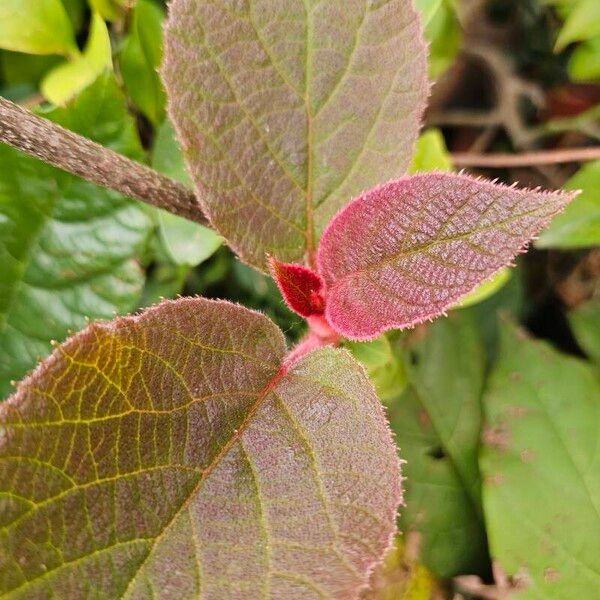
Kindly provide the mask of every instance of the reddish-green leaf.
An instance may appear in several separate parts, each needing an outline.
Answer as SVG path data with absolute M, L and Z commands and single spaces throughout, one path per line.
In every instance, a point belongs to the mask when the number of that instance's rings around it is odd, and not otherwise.
M 0 410 L 0 595 L 12 598 L 86 598 L 237 599 L 354 598 L 390 542 L 400 495 L 397 457 L 381 407 L 361 367 L 344 351 L 325 349 L 307 355 L 287 371 L 281 367 L 285 349 L 282 333 L 265 317 L 230 303 L 186 298 L 152 308 L 140 316 L 93 325 L 64 344 L 26 380 Z
M 201 201 L 213 224 L 245 261 L 265 270 L 267 253 L 288 262 L 300 262 L 314 251 L 319 236 L 335 212 L 361 191 L 406 172 L 427 94 L 426 52 L 416 11 L 407 0 L 363 0 L 293 1 L 173 0 L 165 36 L 165 59 L 162 71 L 169 98 L 169 108 Z
M 323 235 L 318 254 L 319 270 L 327 285 L 326 316 L 334 330 L 351 339 L 369 339 L 388 329 L 408 327 L 439 315 L 514 258 L 576 194 L 559 192 L 551 193 L 515 189 L 462 175 L 430 173 L 405 178 L 382 185 L 357 198 L 334 218 Z

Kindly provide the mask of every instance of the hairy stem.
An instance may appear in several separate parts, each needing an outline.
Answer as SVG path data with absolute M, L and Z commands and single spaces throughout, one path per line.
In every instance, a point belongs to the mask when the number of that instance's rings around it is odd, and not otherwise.
M 198 223 L 206 225 L 207 221 L 193 192 L 181 184 L 137 162 L 131 160 L 90 140 L 38 116 L 7 100 L 0 97 L 0 142 L 96 184 L 100 185 Z

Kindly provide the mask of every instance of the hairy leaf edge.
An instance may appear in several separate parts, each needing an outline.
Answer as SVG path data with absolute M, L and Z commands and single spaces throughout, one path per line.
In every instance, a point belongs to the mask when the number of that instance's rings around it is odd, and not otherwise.
M 39 362 L 37 366 L 18 383 L 14 383 L 16 391 L 0 404 L 0 434 L 3 427 L 3 417 L 21 400 L 20 389 L 35 380 L 41 371 L 50 367 L 62 357 L 62 349 L 66 346 L 78 343 L 80 339 L 99 328 L 108 331 L 115 331 L 121 323 L 143 323 L 148 317 L 168 304 L 174 305 L 194 302 L 198 300 L 215 305 L 236 306 L 257 316 L 276 331 L 281 344 L 282 356 L 279 367 L 261 390 L 237 431 L 224 444 L 211 463 L 204 471 L 189 496 L 185 498 L 173 517 L 165 526 L 158 539 L 169 529 L 177 517 L 193 498 L 196 491 L 251 423 L 253 417 L 269 394 L 285 376 L 309 356 L 324 352 L 334 352 L 348 357 L 356 367 L 368 386 L 372 388 L 374 397 L 379 398 L 363 364 L 354 358 L 351 352 L 344 348 L 334 348 L 330 347 L 318 348 L 292 361 L 287 360 L 289 353 L 283 333 L 268 317 L 259 311 L 248 308 L 238 303 L 196 296 L 172 300 L 168 299 L 147 308 L 134 315 L 119 316 L 110 321 L 91 321 L 87 327 L 70 337 L 62 343 L 53 342 L 54 350 L 49 356 Z M 364 580 L 361 586 L 356 589 L 357 597 L 370 586 L 371 575 L 383 561 L 394 544 L 397 532 L 397 514 L 399 507 L 404 506 L 402 464 L 406 462 L 399 457 L 393 431 L 391 429 L 384 405 L 378 401 L 376 410 L 389 440 L 390 446 L 394 449 L 395 467 L 398 476 L 393 490 L 395 515 L 388 538 L 378 559 L 373 559 L 364 571 Z M 125 595 L 136 580 L 138 575 L 152 554 L 152 548 L 127 585 Z M 0 436 L 0 446 L 4 436 Z
M 209 188 L 202 183 L 197 183 L 191 172 L 191 168 L 185 155 L 184 138 L 179 125 L 173 117 L 172 105 L 173 101 L 165 82 L 170 63 L 170 53 L 164 52 L 158 71 L 162 84 L 166 91 L 166 113 L 174 129 L 176 139 L 181 148 L 184 155 L 184 163 L 185 171 L 192 182 L 192 187 L 198 207 L 207 220 L 210 227 L 223 238 L 227 245 L 242 263 L 263 274 L 269 274 L 268 254 L 265 254 L 262 268 L 254 263 L 241 248 L 240 244 L 234 243 L 214 221 L 212 211 L 204 199 L 204 194 Z M 418 37 L 413 40 L 415 47 L 415 54 L 424 55 L 425 66 L 422 70 L 420 83 L 422 87 L 423 93 L 413 107 L 416 117 L 416 126 L 405 171 L 409 169 L 419 136 L 425 124 L 424 119 L 434 84 L 429 78 L 427 64 L 430 54 L 430 44 L 425 35 L 425 25 L 421 12 L 417 7 L 414 0 L 407 0 L 420 24 Z M 318 263 L 318 254 L 319 244 L 333 220 L 356 199 L 363 195 L 364 191 L 354 198 L 350 198 L 346 203 L 329 221 L 319 236 L 313 224 L 313 241 L 312 256 L 308 256 L 309 250 L 306 246 L 303 265 L 314 268 Z M 167 39 L 170 34 L 171 25 L 171 13 L 169 9 L 162 25 L 163 39 Z M 275 258 L 286 262 L 290 262 L 274 254 Z M 305 191 L 306 196 L 312 195 L 312 191 Z M 176 0 L 169 0 L 170 5 Z M 318 208 L 313 206 L 311 212 Z M 405 174 L 400 179 L 409 175 Z
M 429 316 L 408 321 L 397 320 L 381 327 L 374 333 L 370 335 L 357 335 L 335 323 L 330 316 L 330 304 L 326 302 L 325 316 L 330 326 L 341 335 L 352 341 L 371 341 L 386 331 L 411 329 L 422 323 L 431 322 L 438 317 L 447 315 L 447 311 L 458 303 L 479 285 L 491 279 L 499 269 L 506 267 L 514 267 L 514 263 L 510 261 L 506 264 L 501 266 L 487 277 L 479 282 L 459 298 L 449 302 L 439 311 Z M 473 182 L 493 185 L 499 188 L 507 190 L 515 190 L 525 193 L 534 193 L 549 196 L 558 194 L 564 196 L 565 200 L 563 206 L 556 210 L 552 216 L 553 219 L 564 210 L 581 192 L 580 190 L 570 191 L 558 190 L 554 191 L 544 190 L 540 187 L 534 188 L 518 187 L 518 182 L 509 185 L 483 177 L 470 175 L 463 171 L 459 171 L 454 177 Z M 409 179 L 426 178 L 435 175 L 449 176 L 449 172 L 437 171 L 408 175 L 380 184 L 364 192 L 350 201 L 346 206 L 342 207 L 330 221 L 323 233 L 321 240 L 325 238 L 336 223 L 344 218 L 346 211 L 351 209 L 359 203 L 365 195 L 375 192 L 392 184 L 399 184 Z M 319 245 L 317 255 L 317 272 L 323 276 L 323 256 L 321 243 Z M 536 240 L 538 236 L 533 236 L 529 241 L 525 242 L 513 257 L 527 252 L 531 243 Z M 329 284 L 326 291 L 327 297 L 334 291 L 339 279 L 332 284 Z

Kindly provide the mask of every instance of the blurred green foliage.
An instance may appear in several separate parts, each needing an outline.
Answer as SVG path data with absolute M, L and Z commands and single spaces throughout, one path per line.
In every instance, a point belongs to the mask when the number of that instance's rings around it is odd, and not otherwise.
M 564 22 L 557 36 L 555 47 L 555 52 L 561 52 L 571 44 L 575 44 L 569 63 L 569 74 L 574 81 L 592 81 L 600 79 L 600 3 L 596 0 L 542 0 L 546 4 L 553 5 Z
M 542 233 L 536 244 L 539 248 L 559 248 L 566 249 L 592 247 L 600 245 L 600 160 L 584 165 L 567 183 L 564 187 L 569 190 L 581 190 L 580 196 L 573 201 L 562 214 L 555 219 L 547 230 Z
M 431 79 L 435 80 L 451 65 L 460 48 L 462 34 L 457 13 L 456 0 L 415 0 L 415 6 L 420 10 L 425 28 L 425 36 L 429 46 L 430 59 L 429 72 Z
M 98 14 L 94 14 L 91 20 L 88 40 L 83 52 L 49 70 L 41 81 L 40 89 L 45 98 L 57 105 L 63 105 L 93 82 L 100 75 L 106 70 L 112 70 L 112 53 L 109 35 L 105 22 Z
M 560 353 L 544 342 L 534 341 L 512 324 L 506 323 L 502 329 L 500 354 L 491 374 L 483 400 L 485 423 L 480 461 L 483 481 L 483 503 L 491 553 L 509 574 L 519 574 L 524 589 L 516 598 L 538 598 L 567 599 L 592 598 L 600 587 L 600 482 L 597 447 L 600 418 L 600 378 L 587 362 Z
M 594 299 L 567 314 L 582 359 L 571 358 L 524 336 L 515 326 L 498 321 L 499 310 L 522 322 L 535 301 L 523 282 L 524 268 L 500 272 L 451 311 L 449 317 L 411 331 L 389 333 L 369 343 L 345 344 L 362 363 L 387 407 L 404 465 L 406 504 L 400 515 L 401 530 L 419 534 L 422 561 L 437 578 L 469 573 L 490 577 L 490 552 L 512 576 L 525 565 L 532 585 L 519 598 L 585 598 L 585 590 L 569 596 L 581 583 L 598 586 L 599 528 L 597 502 L 600 484 L 591 442 L 599 427 L 600 308 Z M 84 324 L 85 317 L 106 318 L 182 294 L 227 298 L 270 315 L 294 344 L 306 330 L 304 322 L 286 308 L 272 279 L 242 264 L 211 230 L 105 191 L 0 145 L 0 395 L 10 392 L 9 380 L 19 378 L 50 350 L 50 339 L 61 340 Z M 40 114 L 144 163 L 191 186 L 172 127 L 166 118 L 165 95 L 159 75 L 165 2 L 152 0 L 3 0 L 0 4 L 0 94 L 18 101 L 41 102 Z M 600 3 L 596 0 L 539 0 L 559 17 L 561 26 L 550 32 L 574 81 L 600 80 Z M 565 186 L 583 193 L 538 240 L 538 248 L 572 249 L 597 246 L 600 241 L 600 166 L 598 162 L 583 166 Z M 430 76 L 434 81 L 452 65 L 462 42 L 458 0 L 415 0 L 425 20 L 425 33 L 430 46 Z M 419 138 L 410 171 L 453 170 L 442 132 L 429 128 Z M 432 588 L 426 571 L 425 588 Z
M 50 341 L 66 339 L 69 331 L 81 329 L 85 324 L 85 317 L 111 319 L 114 311 L 128 312 L 135 308 L 143 287 L 145 276 L 139 265 L 152 229 L 152 222 L 144 207 L 113 192 L 100 188 L 0 144 L 0 260 L 3 266 L 0 272 L 0 396 L 10 392 L 9 380 L 19 379 L 51 350 Z M 43 116 L 132 158 L 141 159 L 142 151 L 133 119 L 126 113 L 125 100 L 111 75 L 106 73 L 66 108 L 56 108 L 42 112 Z
M 43 55 L 53 54 L 66 55 L 76 55 L 78 51 L 72 24 L 61 0 L 3 0 L 0 6 L 0 46 L 8 50 Z
M 133 102 L 154 126 L 158 126 L 165 118 L 165 110 L 166 96 L 158 74 L 158 69 L 162 59 L 162 25 L 165 15 L 164 11 L 151 1 L 147 0 L 139 0 L 131 13 L 129 32 L 125 38 L 119 56 L 119 62 L 124 84 L 128 94 Z

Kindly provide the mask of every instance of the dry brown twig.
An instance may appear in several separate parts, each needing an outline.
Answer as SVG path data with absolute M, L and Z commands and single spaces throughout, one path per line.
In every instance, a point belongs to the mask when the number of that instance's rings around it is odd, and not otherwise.
M 521 113 L 520 106 L 523 98 L 529 99 L 536 107 L 541 108 L 544 103 L 544 96 L 540 88 L 535 84 L 522 79 L 513 72 L 512 66 L 503 54 L 496 48 L 476 43 L 467 43 L 463 50 L 464 54 L 476 60 L 488 69 L 492 77 L 495 96 L 495 106 L 487 112 L 461 109 L 440 111 L 429 115 L 428 122 L 434 125 L 440 125 L 482 127 L 498 126 L 504 128 L 517 148 L 527 148 L 538 136 L 531 132 Z
M 467 575 L 463 576 L 455 577 L 453 581 L 458 591 L 481 598 L 485 600 L 506 600 L 510 598 L 527 587 L 527 577 L 523 574 L 519 574 L 512 578 L 508 576 L 501 566 L 497 561 L 493 561 L 492 565 L 492 569 L 494 580 L 494 584 L 484 584 L 480 577 Z
M 479 167 L 500 168 L 546 165 L 592 161 L 600 159 L 600 146 L 595 147 L 575 148 L 569 148 L 517 154 L 499 153 L 500 154 L 456 153 L 452 154 L 453 163 L 459 167 L 470 167 L 475 166 Z

